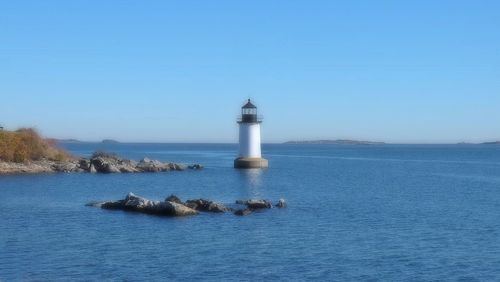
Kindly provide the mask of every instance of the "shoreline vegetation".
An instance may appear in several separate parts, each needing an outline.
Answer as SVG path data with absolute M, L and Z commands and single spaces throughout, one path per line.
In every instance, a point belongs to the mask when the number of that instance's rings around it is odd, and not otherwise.
M 53 139 L 45 139 L 40 136 L 37 131 L 31 128 L 22 128 L 15 131 L 0 131 L 0 175 L 5 174 L 22 174 L 45 173 L 67 172 L 108 173 L 130 173 L 153 172 L 180 171 L 188 169 L 198 170 L 204 167 L 198 164 L 188 165 L 173 163 L 166 163 L 145 158 L 139 161 L 124 159 L 115 154 L 104 152 L 96 152 L 89 158 L 81 158 L 73 156 L 61 148 L 57 146 L 57 141 Z

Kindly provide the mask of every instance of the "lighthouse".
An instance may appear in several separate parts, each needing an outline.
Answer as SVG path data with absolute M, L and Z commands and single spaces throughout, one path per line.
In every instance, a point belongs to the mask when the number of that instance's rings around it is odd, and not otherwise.
M 241 115 L 238 119 L 239 129 L 239 153 L 238 158 L 235 159 L 234 164 L 234 168 L 268 168 L 268 161 L 262 158 L 261 151 L 261 142 L 260 125 L 262 122 L 262 118 L 257 117 L 257 108 L 248 98 L 248 102 L 242 107 Z

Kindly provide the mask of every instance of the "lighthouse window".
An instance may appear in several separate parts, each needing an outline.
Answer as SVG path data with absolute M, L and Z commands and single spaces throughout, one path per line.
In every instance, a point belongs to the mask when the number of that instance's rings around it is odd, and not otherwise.
M 241 110 L 243 111 L 243 114 L 248 115 L 246 114 L 251 115 L 255 115 L 257 111 L 256 109 L 248 108 L 249 109 L 245 109 Z

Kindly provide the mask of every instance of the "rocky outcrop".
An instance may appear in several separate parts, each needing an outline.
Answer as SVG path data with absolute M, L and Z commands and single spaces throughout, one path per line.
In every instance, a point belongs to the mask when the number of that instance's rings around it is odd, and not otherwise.
M 227 211 L 230 210 L 223 205 L 223 204 L 203 199 L 197 199 L 195 200 L 190 200 L 186 201 L 186 205 L 189 207 L 199 211 L 207 212 L 222 213 Z
M 244 205 L 247 207 L 245 208 L 236 210 L 233 214 L 240 216 L 245 216 L 250 214 L 257 210 L 267 209 L 271 209 L 273 206 L 272 202 L 267 200 L 259 199 L 251 199 L 249 200 L 238 200 L 237 199 L 236 204 L 240 205 Z M 282 208 L 286 207 L 286 203 L 284 199 L 280 199 L 277 203 L 275 207 Z
M 170 216 L 186 216 L 195 215 L 199 212 L 179 203 L 168 201 L 153 201 L 136 195 L 132 193 L 129 193 L 124 200 L 96 203 L 88 204 L 91 206 L 99 207 L 105 209 L 116 209 L 137 212 L 151 214 Z
M 247 207 L 248 208 L 253 210 L 257 209 L 261 209 L 272 208 L 272 206 L 273 206 L 271 202 L 267 200 L 256 199 L 252 199 L 250 200 L 240 200 L 236 201 L 236 204 L 242 205 L 246 205 Z
M 99 152 L 94 154 L 91 158 L 71 159 L 59 162 L 46 160 L 34 161 L 23 163 L 0 162 L 0 174 L 29 173 L 39 173 L 62 172 L 72 173 L 75 172 L 102 173 L 108 174 L 111 173 L 134 173 L 155 172 L 182 171 L 187 169 L 198 170 L 204 168 L 200 164 L 196 164 L 188 166 L 175 163 L 164 163 L 156 160 L 152 160 L 145 158 L 138 162 L 131 160 L 121 158 L 113 154 Z
M 178 197 L 172 194 L 163 201 L 154 201 L 129 193 L 124 200 L 100 202 L 93 202 L 86 205 L 89 206 L 98 207 L 103 209 L 122 210 L 150 214 L 170 216 L 186 216 L 195 215 L 201 212 L 222 213 L 230 211 L 234 211 L 234 209 L 229 208 L 222 204 L 211 200 L 201 199 L 188 200 L 184 202 Z M 246 208 L 242 209 L 237 209 L 234 214 L 242 216 L 248 215 L 257 210 L 272 208 L 272 202 L 265 200 L 248 200 L 244 201 L 237 201 L 237 204 L 246 205 Z M 283 198 L 277 202 L 277 206 L 285 207 Z

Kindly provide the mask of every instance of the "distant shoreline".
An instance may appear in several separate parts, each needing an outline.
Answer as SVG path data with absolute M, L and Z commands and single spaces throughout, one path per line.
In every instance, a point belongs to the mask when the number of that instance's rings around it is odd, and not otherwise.
M 313 145 L 500 145 L 500 141 L 475 143 L 469 142 L 447 143 L 392 143 L 368 141 L 344 140 L 307 140 L 305 141 L 270 142 L 263 142 L 264 145 Z M 238 145 L 238 142 L 165 142 L 137 141 L 127 142 L 117 141 L 113 142 L 93 141 L 82 141 L 74 139 L 51 139 L 60 144 L 124 144 L 122 145 L 131 144 L 176 144 L 211 145 Z
M 346 140 L 340 139 L 342 140 L 316 140 L 296 141 L 288 141 L 282 144 L 328 144 L 347 145 L 382 145 L 387 143 L 382 142 L 366 141 L 350 140 Z

